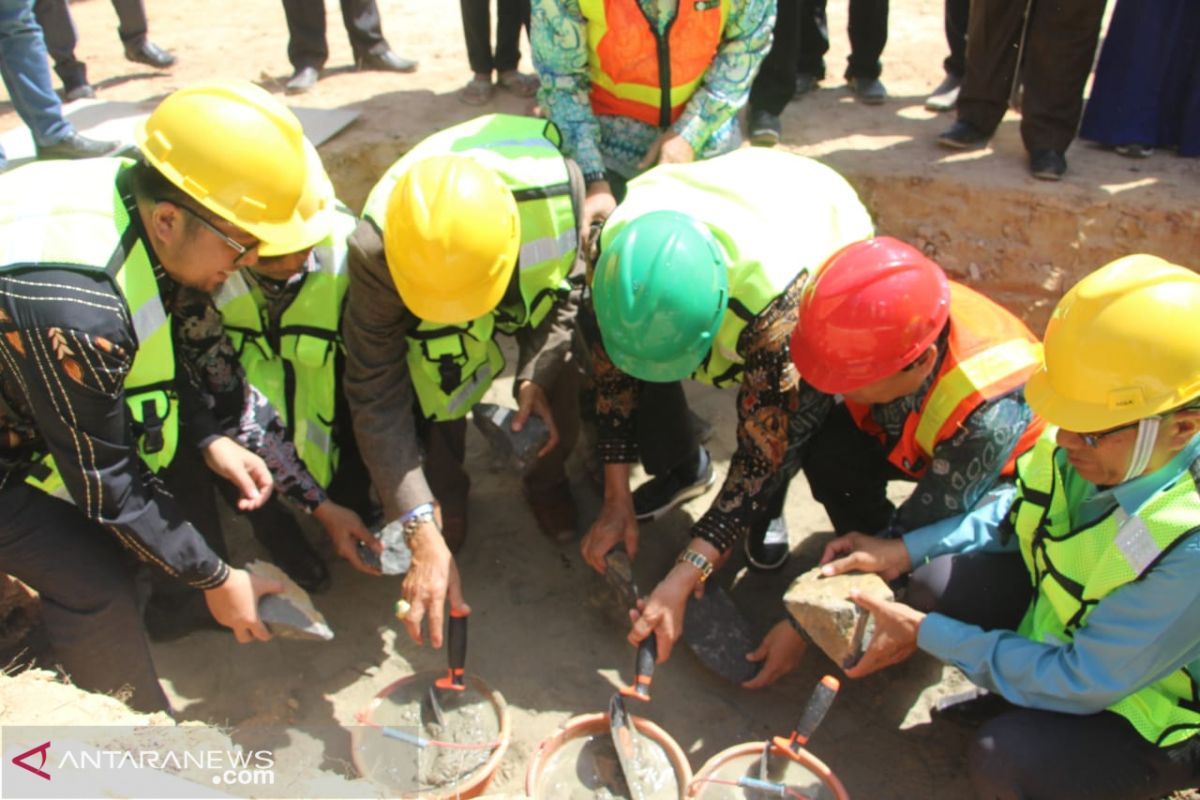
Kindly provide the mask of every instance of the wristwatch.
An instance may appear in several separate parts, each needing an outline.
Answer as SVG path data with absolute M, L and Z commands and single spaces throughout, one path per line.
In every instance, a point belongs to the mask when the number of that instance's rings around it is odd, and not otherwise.
M 429 503 L 424 503 L 411 510 L 397 521 L 402 525 L 402 533 L 405 545 L 412 551 L 412 538 L 422 524 L 435 521 L 433 505 Z
M 693 549 L 689 548 L 683 551 L 676 559 L 676 563 L 687 563 L 697 568 L 700 573 L 700 583 L 704 583 L 710 576 L 714 568 L 713 564 L 707 557 Z

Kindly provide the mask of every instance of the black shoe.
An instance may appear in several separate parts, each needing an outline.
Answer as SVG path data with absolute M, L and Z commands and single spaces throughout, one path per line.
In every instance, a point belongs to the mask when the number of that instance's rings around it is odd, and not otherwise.
M 951 127 L 938 136 L 937 141 L 939 145 L 952 149 L 963 150 L 971 150 L 985 147 L 991 138 L 991 134 L 983 132 L 970 123 L 958 119 Z
M 379 53 L 368 53 L 359 57 L 356 61 L 356 69 L 360 70 L 385 71 L 408 73 L 414 72 L 418 67 L 418 61 L 400 56 L 390 49 Z
M 319 72 L 317 68 L 308 66 L 297 69 L 293 75 L 285 84 L 285 92 L 288 94 L 299 94 L 307 92 L 313 88 L 319 79 Z
M 773 572 L 782 568 L 790 556 L 790 547 L 785 519 L 781 516 L 771 520 L 760 536 L 756 536 L 753 530 L 744 540 L 744 550 L 749 565 L 752 570 L 760 572 Z
M 89 83 L 85 83 L 68 86 L 64 85 L 63 92 L 63 98 L 64 102 L 70 102 L 81 99 L 90 99 L 96 96 L 94 88 Z
M 925 108 L 932 111 L 942 112 L 951 110 L 955 108 L 963 79 L 962 76 L 947 74 L 941 83 L 925 101 Z
M 92 158 L 113 155 L 124 147 L 123 143 L 90 139 L 75 132 L 66 138 L 57 142 L 47 145 L 37 145 L 36 150 L 37 159 L 47 160 Z
M 888 98 L 886 88 L 878 78 L 866 79 L 868 78 L 849 77 L 846 82 L 849 88 L 859 102 L 869 105 L 880 105 Z
M 773 147 L 780 141 L 782 125 L 779 116 L 763 109 L 752 109 L 748 110 L 747 123 L 749 138 L 752 145 L 763 147 Z
M 703 494 L 716 482 L 710 456 L 706 448 L 700 447 L 698 452 L 699 464 L 694 468 L 690 463 L 664 475 L 654 477 L 640 486 L 632 493 L 636 518 L 641 521 L 654 520 L 686 501 Z
M 798 99 L 804 95 L 816 90 L 818 84 L 820 79 L 816 76 L 811 74 L 800 72 L 796 77 L 793 98 Z
M 176 63 L 176 57 L 148 40 L 144 40 L 139 43 L 133 43 L 125 45 L 125 56 L 128 61 L 144 64 L 160 69 L 168 68 Z
M 1064 154 L 1052 149 L 1032 150 L 1029 155 L 1029 166 L 1031 175 L 1035 178 L 1048 181 L 1060 181 L 1067 169 L 1067 163 Z

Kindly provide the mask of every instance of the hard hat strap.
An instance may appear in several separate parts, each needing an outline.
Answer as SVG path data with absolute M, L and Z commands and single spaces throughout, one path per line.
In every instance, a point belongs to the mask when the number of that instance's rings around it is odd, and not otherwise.
M 1131 455 L 1130 464 L 1122 482 L 1128 481 L 1141 475 L 1145 470 L 1153 452 L 1162 417 L 1157 416 L 1140 419 L 1137 429 L 1137 435 Z

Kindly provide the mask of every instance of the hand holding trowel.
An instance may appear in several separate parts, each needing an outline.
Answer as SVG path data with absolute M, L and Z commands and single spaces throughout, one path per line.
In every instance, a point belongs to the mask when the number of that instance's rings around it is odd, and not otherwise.
M 636 658 L 634 682 L 628 687 L 623 687 L 611 697 L 609 709 L 611 735 L 623 776 L 628 787 L 630 800 L 644 800 L 645 794 L 641 787 L 637 765 L 637 743 L 638 735 L 632 720 L 626 711 L 623 698 L 631 697 L 647 703 L 650 699 L 650 690 L 654 668 L 657 660 L 657 637 L 652 631 L 639 645 Z

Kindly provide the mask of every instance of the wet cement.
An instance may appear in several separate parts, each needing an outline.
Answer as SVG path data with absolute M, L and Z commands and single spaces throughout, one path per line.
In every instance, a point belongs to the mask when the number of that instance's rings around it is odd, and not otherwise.
M 537 797 L 543 800 L 629 800 L 628 790 L 610 734 L 576 737 L 565 742 L 550 758 L 538 783 Z M 639 734 L 635 746 L 636 778 L 647 800 L 678 800 L 680 793 L 677 777 L 665 750 L 651 739 Z
M 821 780 L 818 776 L 801 764 L 783 756 L 773 754 L 768 761 L 766 776 L 767 781 L 787 787 L 788 792 L 781 795 L 778 791 L 768 791 L 756 788 L 749 788 L 708 781 L 700 784 L 701 790 L 696 796 L 697 800 L 766 800 L 783 796 L 792 800 L 835 800 L 835 795 Z M 735 783 L 742 777 L 760 779 L 760 753 L 737 757 L 724 764 L 708 777 L 723 781 Z
M 435 741 L 458 743 L 486 743 L 498 740 L 500 725 L 491 699 L 469 686 L 462 692 L 434 689 L 443 712 L 445 725 L 437 724 L 428 696 L 432 678 L 427 681 L 416 681 L 399 687 L 375 708 L 369 720 L 373 725 L 386 726 Z M 368 778 L 390 789 L 404 792 L 450 787 L 463 781 L 483 765 L 494 750 L 488 748 L 466 749 L 450 748 L 431 744 L 423 748 L 411 743 L 386 736 L 379 728 L 366 728 L 355 750 Z

